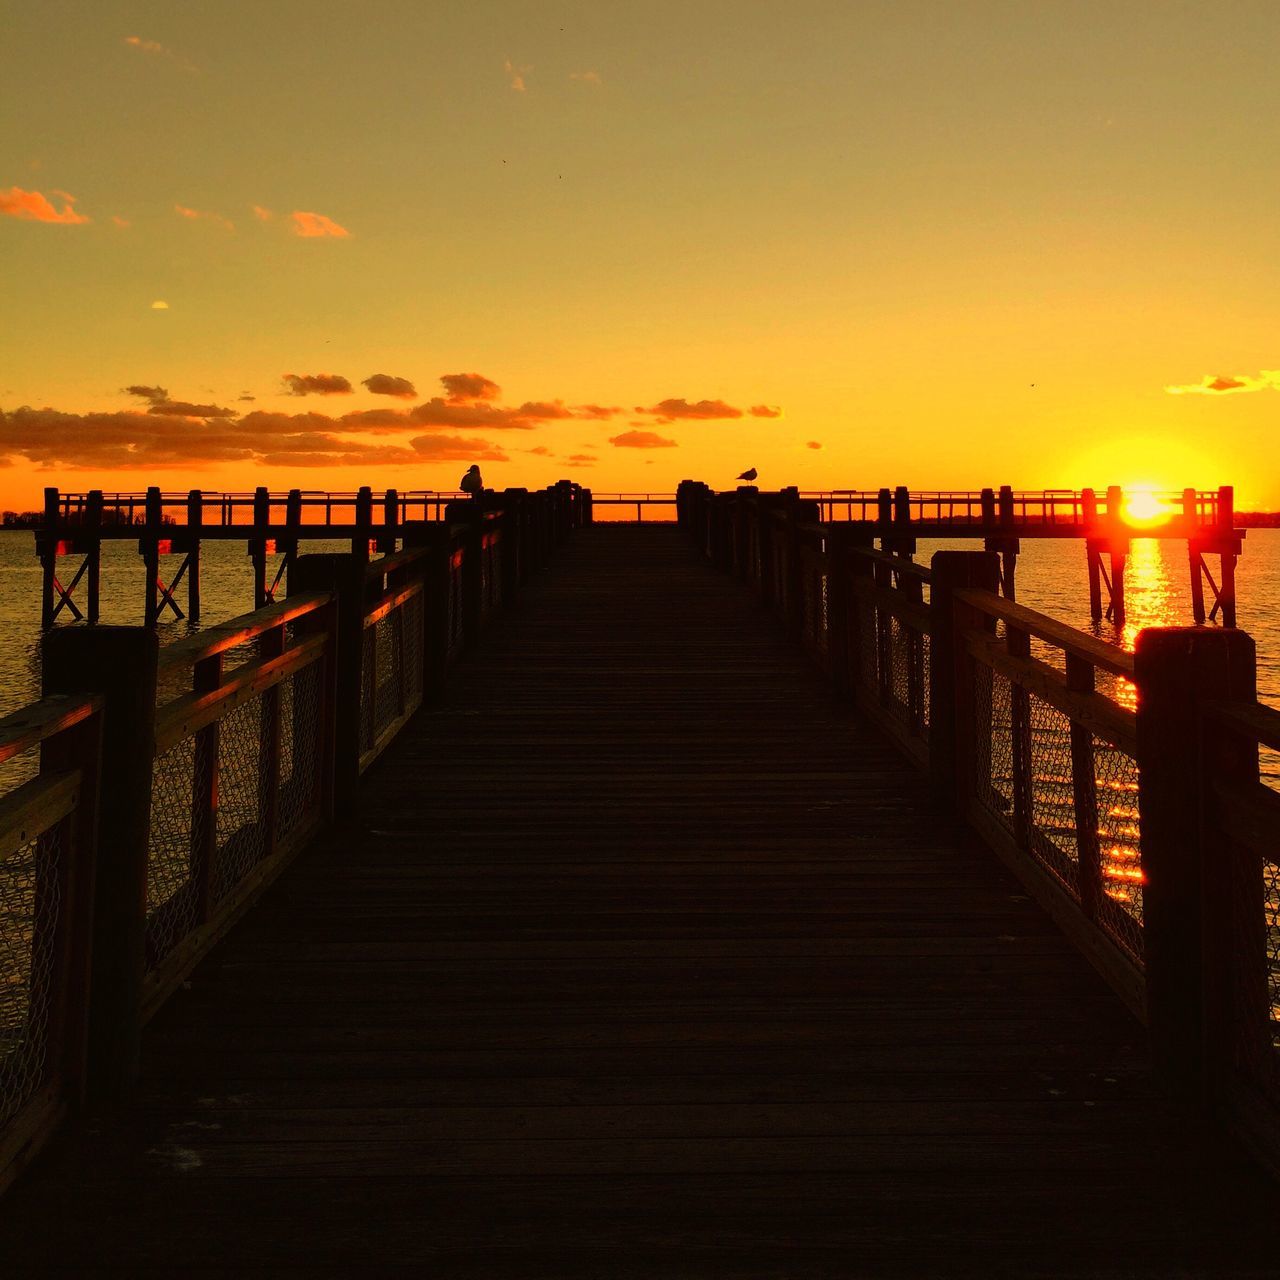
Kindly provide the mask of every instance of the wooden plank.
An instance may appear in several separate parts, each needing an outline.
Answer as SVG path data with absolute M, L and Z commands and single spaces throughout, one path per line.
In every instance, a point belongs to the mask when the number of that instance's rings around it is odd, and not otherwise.
M 51 738 L 81 723 L 103 707 L 101 697 L 69 694 L 52 694 L 0 718 L 0 764 L 5 762 Z

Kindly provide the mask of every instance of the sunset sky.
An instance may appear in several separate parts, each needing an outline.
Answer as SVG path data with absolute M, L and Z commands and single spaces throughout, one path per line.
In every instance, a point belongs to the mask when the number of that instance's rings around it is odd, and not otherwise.
M 574 477 L 598 490 L 667 489 L 686 476 L 725 486 L 750 465 L 767 487 L 1237 485 L 1239 505 L 1280 507 L 1280 135 L 1280 4 L 1021 0 L 681 0 L 531 0 L 154 3 L 8 0 L 0 45 L 0 450 L 0 505 L 35 506 L 41 487 L 450 487 L 473 460 L 493 487 Z

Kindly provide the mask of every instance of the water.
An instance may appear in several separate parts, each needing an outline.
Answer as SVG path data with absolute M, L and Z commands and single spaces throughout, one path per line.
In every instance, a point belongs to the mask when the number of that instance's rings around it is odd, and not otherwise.
M 1190 576 L 1185 543 L 1138 538 L 1133 543 L 1125 579 L 1129 617 L 1124 627 L 1090 622 L 1084 544 L 1075 540 L 1025 540 L 1017 567 L 1018 601 L 1131 650 L 1138 632 L 1145 626 L 1191 624 Z M 39 697 L 39 661 L 41 569 L 34 553 L 34 537 L 29 531 L 0 531 L 0 715 Z M 1280 529 L 1250 530 L 1238 568 L 1239 624 L 1257 643 L 1259 697 L 1280 706 Z M 202 622 L 207 626 L 253 609 L 253 572 L 243 544 L 208 542 L 202 549 Z M 104 543 L 102 569 L 102 622 L 134 625 L 141 621 L 144 595 L 143 566 L 133 540 Z M 162 645 L 193 631 L 191 622 L 167 619 L 159 625 Z M 934 549 L 973 549 L 975 544 L 921 541 L 917 559 L 926 564 Z M 162 574 L 170 575 L 178 569 L 178 557 L 162 560 Z M 342 543 L 315 543 L 308 550 L 344 550 Z M 63 581 L 70 577 L 76 558 L 63 561 Z M 176 595 L 185 609 L 185 584 Z M 279 560 L 271 562 L 269 574 L 274 576 Z

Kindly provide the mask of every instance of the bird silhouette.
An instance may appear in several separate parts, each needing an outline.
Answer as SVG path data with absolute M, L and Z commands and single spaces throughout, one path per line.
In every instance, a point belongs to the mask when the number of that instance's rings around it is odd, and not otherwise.
M 758 476 L 758 472 L 756 468 L 752 467 L 740 474 L 737 479 L 749 482 L 754 482 Z
M 459 490 L 473 496 L 479 496 L 483 491 L 483 482 L 478 464 L 472 464 L 459 483 Z

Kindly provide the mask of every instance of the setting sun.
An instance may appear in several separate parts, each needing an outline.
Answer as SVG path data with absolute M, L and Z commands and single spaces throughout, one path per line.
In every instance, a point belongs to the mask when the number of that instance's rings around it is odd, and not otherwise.
M 1123 513 L 1126 522 L 1132 525 L 1145 526 L 1154 524 L 1166 518 L 1169 511 L 1151 490 L 1137 490 L 1126 494 Z

